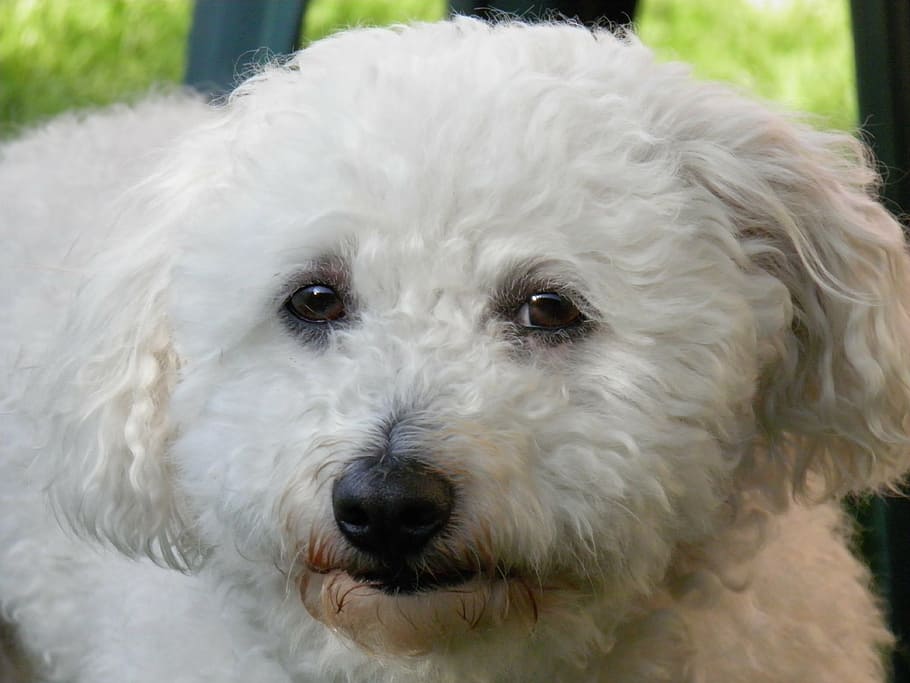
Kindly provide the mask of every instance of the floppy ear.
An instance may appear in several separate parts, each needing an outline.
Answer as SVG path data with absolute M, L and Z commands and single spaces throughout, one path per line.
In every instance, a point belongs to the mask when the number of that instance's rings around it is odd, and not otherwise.
M 31 389 L 30 402 L 48 436 L 37 463 L 47 468 L 48 489 L 58 514 L 70 522 L 74 530 L 111 541 L 120 550 L 128 555 L 145 554 L 174 566 L 185 566 L 188 546 L 171 481 L 167 450 L 171 434 L 167 413 L 169 395 L 176 379 L 178 360 L 172 346 L 166 315 L 172 245 L 164 235 L 148 230 L 91 259 L 82 271 L 83 283 L 66 307 L 67 315 L 39 379 Z
M 724 203 L 751 267 L 782 282 L 789 292 L 791 324 L 772 341 L 778 357 L 765 368 L 756 409 L 769 460 L 787 469 L 796 493 L 806 494 L 812 478 L 812 493 L 817 494 L 817 480 L 824 481 L 823 495 L 894 483 L 910 464 L 910 267 L 901 226 L 876 199 L 878 179 L 863 143 L 845 134 L 819 132 L 732 96 L 708 96 L 695 105 L 699 109 L 681 135 L 686 173 Z M 781 307 L 768 299 L 764 305 Z

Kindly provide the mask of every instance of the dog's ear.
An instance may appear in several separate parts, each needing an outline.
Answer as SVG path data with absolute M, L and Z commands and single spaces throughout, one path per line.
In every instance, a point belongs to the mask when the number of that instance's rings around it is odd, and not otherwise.
M 172 346 L 166 312 L 173 247 L 165 235 L 148 226 L 130 231 L 129 238 L 113 236 L 107 241 L 115 243 L 79 267 L 81 282 L 72 300 L 67 302 L 61 329 L 55 335 L 47 365 L 31 390 L 31 402 L 46 437 L 37 462 L 48 482 L 48 491 L 59 517 L 67 519 L 75 531 L 108 540 L 127 555 L 144 554 L 173 566 L 186 566 L 188 544 L 172 484 L 167 449 L 172 436 L 167 414 L 169 396 L 176 379 L 178 359 Z
M 790 293 L 783 301 L 772 290 L 784 291 L 779 285 L 756 297 L 757 304 L 784 310 L 790 323 L 770 340 L 773 360 L 766 364 L 755 408 L 769 460 L 785 469 L 797 493 L 818 492 L 818 482 L 824 482 L 822 493 L 839 493 L 894 483 L 910 464 L 910 266 L 900 223 L 875 199 L 879 180 L 864 144 L 847 134 L 821 132 L 733 96 L 714 101 L 707 95 L 696 105 L 700 110 L 680 134 L 686 173 L 724 203 L 747 259 L 745 263 L 761 277 L 771 276 Z

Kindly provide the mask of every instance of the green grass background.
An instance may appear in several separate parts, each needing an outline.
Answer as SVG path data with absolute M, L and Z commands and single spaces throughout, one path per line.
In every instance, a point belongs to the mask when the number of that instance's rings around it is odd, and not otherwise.
M 191 0 L 0 0 L 0 136 L 11 134 L 21 126 L 63 111 L 138 97 L 156 83 L 180 82 L 185 66 L 185 47 L 190 26 Z M 817 114 L 821 125 L 850 129 L 856 121 L 855 83 L 848 0 L 641 0 L 636 23 L 641 36 L 662 58 L 690 61 L 700 77 L 732 81 L 769 99 Z M 311 0 L 304 24 L 305 41 L 312 41 L 345 26 L 440 18 L 446 9 L 443 0 Z

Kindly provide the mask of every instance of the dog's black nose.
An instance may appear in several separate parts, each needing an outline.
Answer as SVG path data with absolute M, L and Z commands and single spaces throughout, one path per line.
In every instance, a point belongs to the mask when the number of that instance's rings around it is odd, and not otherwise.
M 348 541 L 355 547 L 387 564 L 399 564 L 405 556 L 416 553 L 445 526 L 451 515 L 454 503 L 454 488 L 446 478 L 411 458 L 386 457 L 384 458 L 366 458 L 353 462 L 334 483 L 332 494 L 333 510 L 337 526 Z

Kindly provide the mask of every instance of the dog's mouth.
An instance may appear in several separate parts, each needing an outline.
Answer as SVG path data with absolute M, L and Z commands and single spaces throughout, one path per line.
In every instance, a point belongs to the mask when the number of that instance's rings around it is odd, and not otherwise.
M 527 581 L 518 574 L 496 566 L 490 571 L 452 567 L 443 571 L 413 568 L 409 566 L 382 567 L 329 566 L 307 562 L 299 585 L 303 602 L 312 617 L 373 653 L 397 655 L 424 654 L 473 632 L 481 632 L 491 628 L 506 627 L 518 629 L 517 635 L 530 632 L 538 620 L 545 588 L 540 583 Z
M 421 570 L 405 566 L 398 567 L 382 567 L 370 570 L 348 572 L 353 580 L 392 596 L 403 596 L 430 592 L 443 589 L 450 589 L 470 582 L 481 576 L 478 571 L 466 569 L 452 569 L 444 571 Z M 512 576 L 509 572 L 497 569 L 494 575 L 506 580 Z M 311 567 L 314 571 L 329 572 Z

